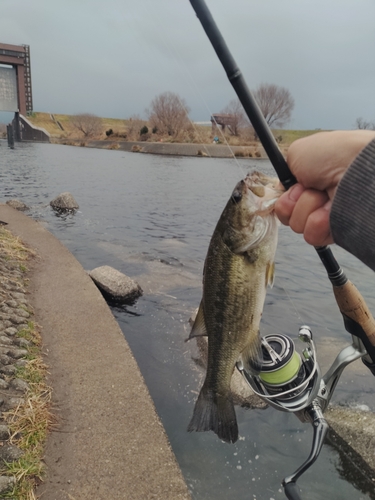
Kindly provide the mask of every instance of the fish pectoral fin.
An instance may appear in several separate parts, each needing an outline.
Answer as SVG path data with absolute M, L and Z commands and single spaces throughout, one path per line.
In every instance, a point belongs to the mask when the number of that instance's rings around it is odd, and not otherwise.
M 262 346 L 260 337 L 259 332 L 255 340 L 248 345 L 242 352 L 240 357 L 242 362 L 243 369 L 249 371 L 255 375 L 259 374 L 262 367 L 263 362 L 263 358 L 261 346 Z
M 275 266 L 274 262 L 269 262 L 266 269 L 266 286 L 269 286 L 271 289 L 273 286 L 274 282 L 275 270 Z
M 205 323 L 203 310 L 202 303 L 201 303 L 196 317 L 192 327 L 192 329 L 188 338 L 187 341 L 195 337 L 206 336 L 208 335 L 207 332 Z

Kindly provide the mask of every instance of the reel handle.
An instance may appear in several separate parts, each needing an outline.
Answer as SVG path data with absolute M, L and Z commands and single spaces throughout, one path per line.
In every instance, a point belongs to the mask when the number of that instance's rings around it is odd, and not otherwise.
M 300 491 L 298 486 L 295 482 L 291 482 L 287 483 L 283 482 L 284 490 L 286 497 L 290 500 L 301 500 Z

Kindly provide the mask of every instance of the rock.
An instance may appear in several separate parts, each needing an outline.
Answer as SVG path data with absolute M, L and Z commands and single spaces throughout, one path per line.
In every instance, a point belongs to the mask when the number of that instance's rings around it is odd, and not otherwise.
M 6 493 L 9 490 L 14 487 L 16 483 L 16 479 L 14 477 L 4 476 L 0 476 L 0 494 Z
M 9 388 L 9 385 L 4 379 L 0 378 L 0 390 L 5 390 Z
M 0 447 L 0 459 L 6 462 L 12 462 L 19 459 L 23 454 L 22 450 L 21 450 L 17 447 L 13 445 L 6 445 L 2 447 Z
M 7 200 L 6 204 L 17 210 L 22 211 L 29 210 L 29 207 L 25 204 L 17 199 Z
M 18 308 L 16 312 L 17 312 L 18 317 L 26 318 L 26 319 L 30 317 L 30 314 L 25 310 L 21 308 Z
M 11 358 L 5 354 L 0 354 L 0 363 L 3 365 L 8 365 L 12 363 L 13 362 L 12 358 Z
M 102 291 L 115 301 L 131 303 L 144 293 L 143 292 L 139 284 L 129 277 L 117 270 L 109 266 L 101 266 L 89 272 L 90 276 L 101 291 Z
M 9 327 L 5 329 L 5 333 L 9 336 L 13 336 L 17 333 L 17 329 L 13 327 Z
M 67 211 L 76 210 L 80 207 L 72 195 L 68 192 L 63 192 L 65 193 L 62 193 L 53 200 L 50 203 L 51 207 L 59 211 Z
M 5 345 L 9 345 L 13 344 L 13 340 L 6 336 L 2 335 L 0 335 L 0 344 Z
M 0 425 L 0 441 L 4 441 L 8 439 L 10 437 L 10 433 L 9 429 L 7 425 Z M 0 491 L 1 493 L 1 489 L 0 487 Z
M 27 382 L 21 379 L 17 378 L 11 380 L 10 385 L 11 388 L 17 391 L 26 392 L 29 388 L 29 386 Z
M 17 315 L 12 315 L 10 318 L 11 323 L 18 325 L 23 324 L 25 320 L 25 318 Z
M 12 340 L 13 344 L 14 344 L 20 347 L 27 347 L 31 345 L 31 342 L 23 338 L 15 338 L 13 339 Z
M 22 398 L 16 397 L 12 397 L 5 401 L 5 403 L 7 408 L 9 409 L 13 409 L 18 407 L 19 406 L 24 404 L 25 402 L 26 401 Z
M 16 367 L 12 365 L 1 366 L 0 364 L 0 373 L 1 373 L 8 376 L 14 375 L 14 374 L 16 371 Z
M 27 350 L 23 349 L 10 349 L 7 354 L 13 358 L 15 359 L 19 359 L 25 357 L 27 354 Z

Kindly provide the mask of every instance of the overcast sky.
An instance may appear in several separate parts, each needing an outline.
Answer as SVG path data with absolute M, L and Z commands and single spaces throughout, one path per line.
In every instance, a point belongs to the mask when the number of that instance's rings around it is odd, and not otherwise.
M 145 110 L 155 96 L 165 91 L 172 91 L 184 98 L 191 110 L 190 117 L 196 121 L 207 121 L 212 113 L 220 111 L 236 96 L 188 0 L 0 0 L 0 43 L 30 44 L 34 111 L 71 114 L 85 112 L 107 117 L 128 118 L 136 114 L 146 118 Z M 208 5 L 222 33 L 250 88 L 254 88 L 262 82 L 273 83 L 288 88 L 296 101 L 289 128 L 304 129 L 354 129 L 357 116 L 375 122 L 375 0 L 206 0 Z

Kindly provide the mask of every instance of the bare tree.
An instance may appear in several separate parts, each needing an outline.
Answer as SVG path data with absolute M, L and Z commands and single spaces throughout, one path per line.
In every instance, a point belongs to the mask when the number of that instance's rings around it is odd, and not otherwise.
M 292 111 L 294 107 L 294 100 L 290 93 L 286 88 L 272 84 L 263 83 L 253 92 L 254 96 L 264 116 L 266 121 L 270 127 L 281 127 L 287 123 L 290 120 Z
M 356 125 L 357 129 L 362 129 L 375 130 L 375 122 L 370 122 L 365 120 L 361 117 L 360 117 L 356 119 Z
M 242 106 L 238 99 L 232 99 L 229 103 L 221 112 L 218 116 L 225 117 L 227 123 L 227 127 L 231 134 L 235 136 L 239 136 L 242 129 L 249 125 L 249 124 Z
M 149 122 L 152 128 L 157 132 L 163 134 L 167 134 L 171 136 L 176 136 L 181 132 L 189 127 L 190 123 L 188 116 L 189 109 L 183 99 L 175 93 L 169 92 L 165 92 L 155 97 L 151 102 L 149 110 L 147 110 Z
M 95 115 L 87 113 L 82 114 L 78 114 L 71 117 L 70 120 L 74 128 L 75 128 L 84 134 L 85 137 L 92 137 L 101 134 L 103 126 L 101 118 Z

